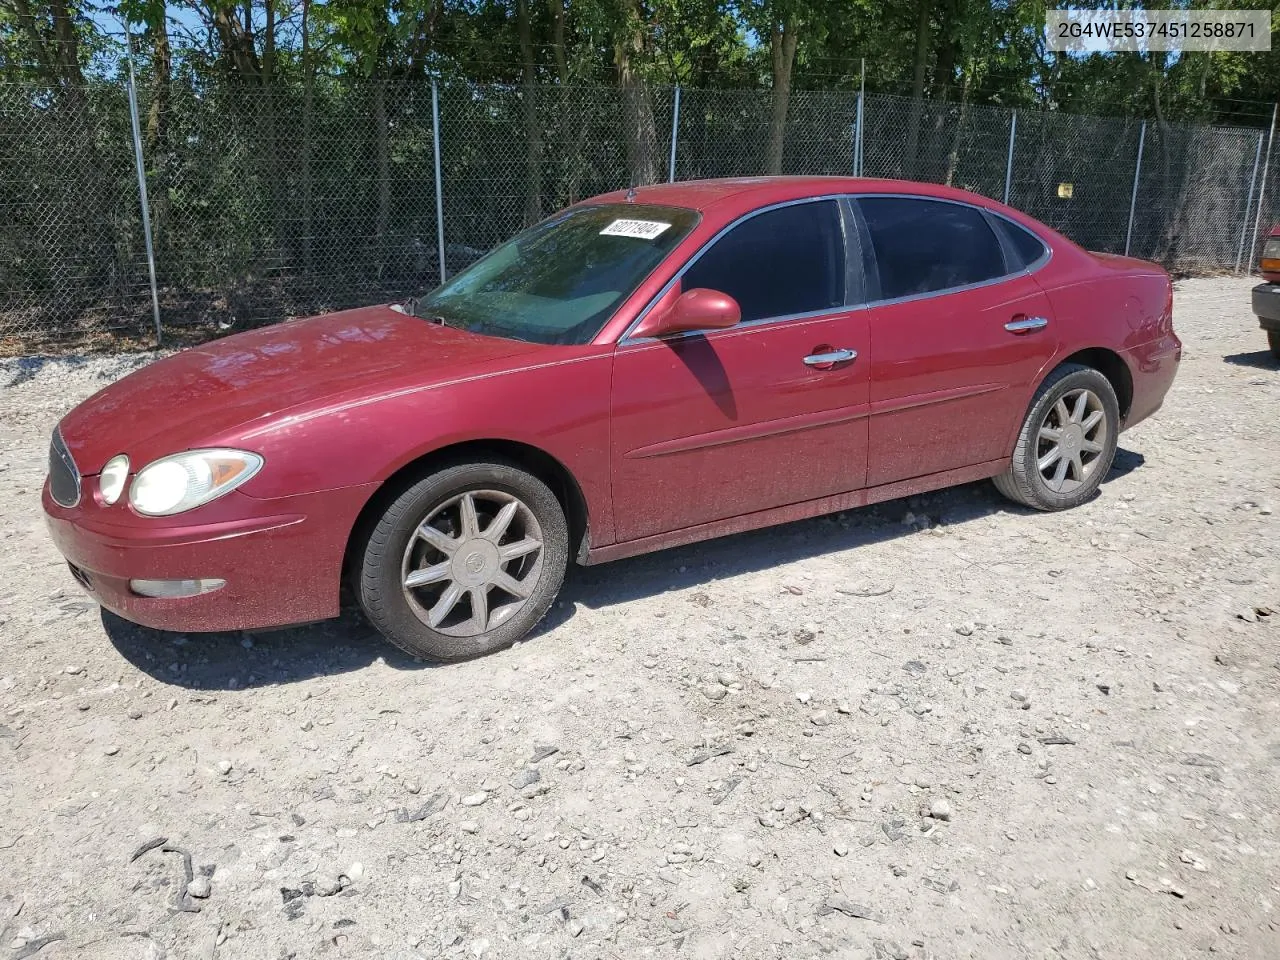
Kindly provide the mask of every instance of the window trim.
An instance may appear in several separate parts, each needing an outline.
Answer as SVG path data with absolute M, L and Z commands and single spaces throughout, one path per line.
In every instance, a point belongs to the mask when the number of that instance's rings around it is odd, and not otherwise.
M 1003 228 L 988 222 L 992 217 L 1012 222 L 1008 217 L 982 206 L 956 199 L 904 193 L 863 193 L 849 196 L 862 233 L 867 239 L 870 262 L 874 270 L 877 299 L 868 301 L 867 307 L 895 305 L 901 303 L 913 302 L 994 285 L 1018 276 L 1029 276 L 1043 268 L 1052 259 L 1053 249 L 1043 238 L 1028 228 L 1022 227 L 1039 241 L 1044 249 L 1042 256 L 1026 267 L 1010 270 L 1007 246 L 1010 242 L 1004 236 Z M 859 200 L 892 198 L 951 204 L 975 210 L 986 220 L 999 246 L 1006 272 L 999 276 L 976 282 L 893 298 L 878 298 L 880 281 L 878 265 L 875 260 L 874 246 L 870 243 L 870 233 Z
M 728 332 L 788 321 L 810 319 L 862 308 L 864 304 L 850 308 L 850 240 L 851 214 L 846 208 L 847 194 L 841 193 L 800 198 L 768 205 L 745 213 L 722 228 L 697 250 L 663 286 L 636 316 L 616 342 L 618 347 L 652 343 L 720 332 Z M 687 331 L 665 337 L 632 337 L 632 332 L 683 277 L 686 272 L 723 237 L 738 226 L 762 214 L 784 208 L 819 202 L 835 202 L 844 250 L 845 265 L 844 304 L 813 311 L 760 318 L 735 324 L 733 327 Z
M 980 205 L 956 199 L 909 193 L 840 193 L 800 198 L 768 205 L 748 212 L 723 227 L 696 251 L 646 304 L 615 342 L 616 347 L 639 345 L 757 327 L 768 324 L 810 319 L 943 296 L 1002 283 L 1018 275 L 1029 276 L 1044 268 L 1053 258 L 1054 248 L 1035 231 L 1015 222 L 1003 214 Z M 838 307 L 741 322 L 733 327 L 687 331 L 665 337 L 632 337 L 632 333 L 689 269 L 722 237 L 739 225 L 761 214 L 786 207 L 833 200 L 838 206 L 845 247 L 845 303 Z M 1000 246 L 1006 273 L 985 281 L 895 298 L 881 298 L 879 272 L 869 231 L 859 204 L 863 198 L 895 198 L 954 204 L 975 210 L 986 219 L 1006 221 L 1030 233 L 1041 243 L 1044 252 L 1040 258 L 1021 269 L 1009 270 L 1007 240 L 1002 226 L 989 224 Z M 855 295 L 867 297 L 858 303 L 852 302 Z

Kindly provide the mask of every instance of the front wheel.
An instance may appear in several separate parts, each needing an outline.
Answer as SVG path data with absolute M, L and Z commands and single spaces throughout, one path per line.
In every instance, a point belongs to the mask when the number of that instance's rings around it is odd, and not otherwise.
M 1274 358 L 1280 361 L 1280 330 L 1268 330 L 1268 339 L 1271 352 Z
M 1064 364 L 1052 371 L 1036 392 L 1020 431 L 1011 462 L 1005 473 L 992 479 L 1001 493 L 1017 503 L 1045 511 L 1061 510 L 1079 505 L 1093 496 L 1111 467 L 1116 450 L 1120 419 L 1117 397 L 1108 379 L 1096 369 L 1077 364 Z
M 356 585 L 362 608 L 373 625 L 393 643 L 414 656 L 447 661 L 467 659 L 505 648 L 528 633 L 546 613 L 562 585 L 568 560 L 568 532 L 564 511 L 545 482 L 510 463 L 456 463 L 413 484 L 390 504 L 366 540 Z

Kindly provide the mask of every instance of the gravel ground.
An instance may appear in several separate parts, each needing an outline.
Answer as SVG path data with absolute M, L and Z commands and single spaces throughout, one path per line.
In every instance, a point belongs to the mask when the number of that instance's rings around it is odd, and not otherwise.
M 38 503 L 50 428 L 73 403 L 147 359 L 131 355 L 0 364 L 0 635 L 0 958 L 576 957 L 859 958 L 1280 957 L 1280 611 L 1280 520 L 1280 374 L 1250 313 L 1247 279 L 1179 283 L 1175 323 L 1186 344 L 1184 366 L 1162 413 L 1123 436 L 1115 470 L 1094 503 L 1050 516 L 1010 508 L 986 483 L 576 572 L 547 627 L 526 644 L 479 662 L 436 668 L 399 656 L 354 615 L 321 626 L 253 636 L 156 634 L 105 616 L 79 592 L 45 534 Z

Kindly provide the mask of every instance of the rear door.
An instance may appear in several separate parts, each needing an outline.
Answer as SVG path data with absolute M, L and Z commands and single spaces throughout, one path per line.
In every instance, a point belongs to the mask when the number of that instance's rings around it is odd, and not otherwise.
M 866 196 L 857 199 L 874 285 L 871 315 L 870 414 L 868 442 L 868 487 L 1007 458 L 1010 439 L 1025 413 L 1033 381 L 1058 349 L 1052 305 L 1031 274 L 1040 261 L 1029 257 L 1028 245 L 1048 255 L 1038 238 L 969 204 L 920 197 Z
M 757 213 L 730 228 L 691 262 L 677 282 L 685 289 L 710 288 L 732 295 L 742 308 L 743 321 L 733 328 L 655 340 L 621 341 L 615 356 L 612 411 L 612 469 L 617 538 L 627 541 L 860 488 L 865 481 L 868 384 L 866 310 L 848 307 L 846 234 L 853 231 L 851 214 L 838 201 L 827 199 L 785 205 Z

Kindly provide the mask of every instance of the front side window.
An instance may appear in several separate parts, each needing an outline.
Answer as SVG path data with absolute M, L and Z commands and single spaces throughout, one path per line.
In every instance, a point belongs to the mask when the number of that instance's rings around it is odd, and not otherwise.
M 763 212 L 742 222 L 716 241 L 682 276 L 682 289 L 709 288 L 732 296 L 740 304 L 743 322 L 836 309 L 844 305 L 845 252 L 839 211 L 836 201 L 823 200 L 786 206 Z
M 591 341 L 615 310 L 695 226 L 700 216 L 691 209 L 642 204 L 623 203 L 580 207 L 565 212 L 522 233 L 467 268 L 418 302 L 414 313 L 471 332 L 546 344 L 583 344 Z
M 1007 272 L 1000 243 L 980 210 L 965 205 L 920 198 L 886 197 L 862 197 L 857 201 L 868 230 L 878 273 L 881 299 L 891 299 L 934 292 L 981 282 L 1002 276 Z

